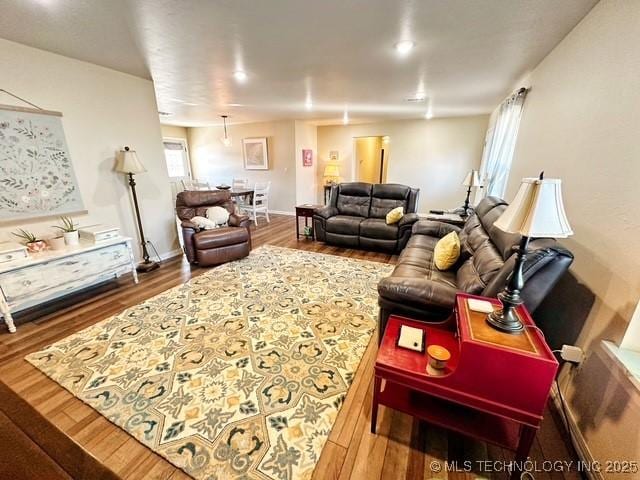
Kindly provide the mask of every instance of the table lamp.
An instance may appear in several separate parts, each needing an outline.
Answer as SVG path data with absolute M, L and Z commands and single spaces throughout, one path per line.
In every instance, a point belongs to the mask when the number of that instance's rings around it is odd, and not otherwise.
M 159 264 L 151 260 L 147 248 L 147 241 L 145 240 L 135 186 L 134 174 L 143 173 L 147 171 L 139 160 L 135 151 L 126 146 L 120 153 L 118 157 L 115 169 L 118 172 L 127 174 L 129 179 L 129 184 L 132 190 L 132 194 L 140 237 L 143 255 L 143 262 L 139 263 L 135 270 L 141 272 L 148 272 L 159 268 Z
M 472 170 L 467 173 L 462 185 L 467 187 L 467 193 L 463 208 L 464 214 L 463 216 L 468 216 L 470 195 L 472 188 L 477 188 L 482 186 L 477 170 Z
M 523 326 L 515 313 L 515 308 L 524 302 L 520 295 L 524 286 L 523 267 L 530 238 L 565 238 L 573 234 L 565 213 L 561 191 L 561 179 L 544 179 L 542 172 L 539 178 L 524 178 L 514 200 L 493 225 L 499 229 L 508 233 L 518 233 L 522 236 L 516 255 L 514 270 L 503 291 L 497 295 L 502 302 L 503 308 L 492 312 L 487 318 L 487 322 L 496 329 L 511 333 L 518 333 L 523 330 Z
M 337 165 L 327 165 L 324 170 L 324 174 L 323 174 L 325 181 L 325 185 L 335 184 L 339 179 L 340 174 L 339 169 Z

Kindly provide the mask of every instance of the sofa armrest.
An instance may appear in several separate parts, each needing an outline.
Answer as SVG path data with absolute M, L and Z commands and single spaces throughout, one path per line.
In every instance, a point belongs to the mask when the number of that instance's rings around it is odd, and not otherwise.
M 325 219 L 338 215 L 338 211 L 336 207 L 329 206 L 325 206 L 314 211 L 314 216 L 316 215 L 321 217 Z
M 403 215 L 403 216 L 398 223 L 398 227 L 401 229 L 410 227 L 418 221 L 419 221 L 419 215 L 416 213 L 410 213 Z
M 191 229 L 196 231 L 196 232 L 200 231 L 200 227 L 199 227 L 195 224 L 189 221 L 182 221 L 181 224 L 181 228 L 184 229 Z
M 424 277 L 397 277 L 393 275 L 381 280 L 378 285 L 378 292 L 380 296 L 389 301 L 405 304 L 416 304 L 427 308 L 432 307 L 440 309 L 453 309 L 455 302 L 455 298 L 457 289 L 449 284 L 434 281 Z
M 248 228 L 250 225 L 250 219 L 248 215 L 230 214 L 228 221 L 228 225 L 232 227 L 241 227 Z
M 441 238 L 452 232 L 460 233 L 461 229 L 457 226 L 442 222 L 426 220 L 421 220 L 413 224 L 412 233 L 426 235 L 438 238 Z

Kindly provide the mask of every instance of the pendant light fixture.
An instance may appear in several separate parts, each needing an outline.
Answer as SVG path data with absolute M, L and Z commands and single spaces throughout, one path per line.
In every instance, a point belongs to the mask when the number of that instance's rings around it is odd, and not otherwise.
M 229 117 L 226 115 L 220 115 L 223 119 L 224 131 L 224 136 L 220 139 L 224 146 L 229 148 L 232 144 L 232 140 L 230 136 L 228 135 L 227 130 L 226 119 Z

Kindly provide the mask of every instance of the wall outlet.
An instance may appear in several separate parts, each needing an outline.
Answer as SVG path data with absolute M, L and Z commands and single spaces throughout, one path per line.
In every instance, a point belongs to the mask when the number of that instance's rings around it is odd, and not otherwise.
M 576 346 L 564 344 L 562 347 L 560 354 L 563 360 L 578 364 L 581 363 L 584 358 L 584 353 L 582 349 Z

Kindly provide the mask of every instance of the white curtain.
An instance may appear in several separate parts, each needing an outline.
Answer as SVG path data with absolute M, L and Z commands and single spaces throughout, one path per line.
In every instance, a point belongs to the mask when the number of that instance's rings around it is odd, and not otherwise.
M 484 187 L 481 191 L 481 196 L 495 196 L 503 198 L 505 191 L 513 157 L 518 131 L 527 90 L 522 88 L 504 101 L 492 114 L 486 136 L 480 172 Z

